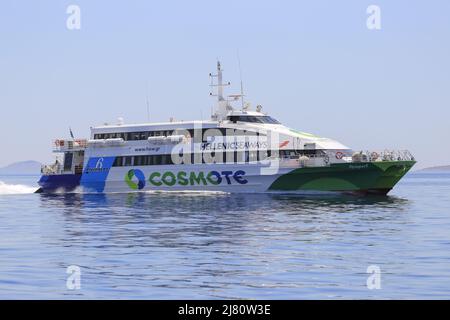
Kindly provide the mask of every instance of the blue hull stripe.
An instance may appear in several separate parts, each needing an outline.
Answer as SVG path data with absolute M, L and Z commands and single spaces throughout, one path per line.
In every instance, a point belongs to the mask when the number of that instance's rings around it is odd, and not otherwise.
M 108 175 L 111 168 L 114 162 L 115 157 L 94 157 L 89 159 L 87 164 L 83 172 L 81 179 L 81 185 L 85 191 L 103 192 Z

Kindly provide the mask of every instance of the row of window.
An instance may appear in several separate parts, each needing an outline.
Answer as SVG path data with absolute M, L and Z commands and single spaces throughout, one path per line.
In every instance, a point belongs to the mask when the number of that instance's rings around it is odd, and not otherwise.
M 223 152 L 199 153 L 180 154 L 175 161 L 179 164 L 195 164 L 218 163 L 246 163 L 265 160 L 273 155 L 276 155 L 275 151 L 268 150 L 266 151 L 245 151 Z M 171 165 L 175 164 L 171 154 L 165 154 L 163 155 L 153 155 L 131 156 L 120 156 L 116 158 L 112 167 L 131 166 L 163 165 Z M 282 158 L 297 157 L 300 155 L 299 151 L 289 150 L 281 150 L 278 156 Z
M 108 139 L 121 138 L 126 141 L 131 140 L 147 140 L 149 136 L 150 137 L 157 136 L 167 136 L 172 134 L 172 131 L 171 131 L 165 130 L 167 131 L 162 131 L 140 132 L 124 132 L 112 133 L 94 134 L 94 138 L 95 140 L 102 139 Z
M 126 141 L 141 140 L 146 140 L 150 137 L 166 136 L 175 135 L 185 135 L 189 134 L 190 137 L 194 137 L 199 141 L 206 141 L 206 136 L 219 136 L 217 135 L 226 136 L 262 136 L 265 134 L 261 134 L 255 131 L 241 130 L 236 129 L 216 128 L 206 128 L 204 129 L 168 130 L 158 131 L 129 132 L 107 133 L 98 134 L 94 134 L 94 139 L 97 140 L 102 139 L 106 139 L 121 138 Z
M 244 151 L 242 152 L 218 152 L 209 154 L 195 153 L 180 155 L 175 161 L 179 164 L 196 164 L 219 163 L 247 163 L 256 161 L 260 161 L 268 157 L 267 153 L 262 156 L 260 152 L 252 151 Z M 112 167 L 129 166 L 166 165 L 171 165 L 175 164 L 171 154 L 166 154 L 164 155 L 129 156 L 121 156 L 116 158 Z

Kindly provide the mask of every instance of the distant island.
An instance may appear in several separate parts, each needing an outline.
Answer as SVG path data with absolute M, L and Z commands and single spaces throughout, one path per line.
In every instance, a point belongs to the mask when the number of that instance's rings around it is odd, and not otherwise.
M 40 174 L 41 164 L 40 162 L 29 160 L 31 161 L 26 161 L 16 162 L 4 167 L 0 168 L 0 175 L 36 175 Z
M 424 172 L 426 171 L 431 172 L 435 172 L 450 171 L 450 165 L 446 165 L 444 166 L 438 166 L 430 167 L 418 170 L 417 172 Z

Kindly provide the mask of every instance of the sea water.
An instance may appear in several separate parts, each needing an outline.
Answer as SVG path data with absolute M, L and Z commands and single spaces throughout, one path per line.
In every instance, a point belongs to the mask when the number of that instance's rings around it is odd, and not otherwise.
M 167 193 L 111 194 L 107 195 L 85 194 L 61 194 L 55 195 L 35 194 L 37 176 L 0 176 L 0 299 L 7 299 L 224 299 L 365 299 L 450 298 L 450 173 L 411 173 L 406 176 L 387 197 L 305 196 L 282 194 Z

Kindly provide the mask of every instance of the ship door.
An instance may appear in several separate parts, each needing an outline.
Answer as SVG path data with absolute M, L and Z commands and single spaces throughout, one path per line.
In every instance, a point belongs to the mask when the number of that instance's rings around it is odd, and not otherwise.
M 67 173 L 78 174 L 82 174 L 83 169 L 84 157 L 84 151 L 76 151 L 74 152 L 68 152 L 64 153 L 64 162 L 63 171 Z
M 84 156 L 84 151 L 79 151 L 74 153 L 74 161 L 73 159 L 74 165 L 74 173 L 77 174 L 82 174 L 83 170 Z

